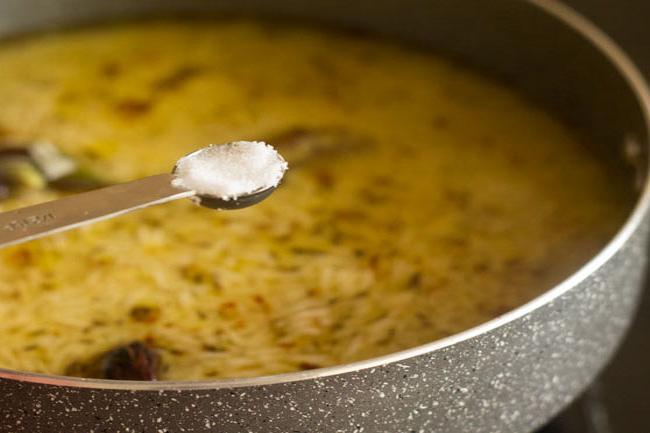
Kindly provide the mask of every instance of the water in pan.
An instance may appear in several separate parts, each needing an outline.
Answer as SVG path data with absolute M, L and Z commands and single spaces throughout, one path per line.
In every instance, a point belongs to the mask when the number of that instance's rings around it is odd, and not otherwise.
M 166 380 L 270 374 L 330 365 L 388 353 L 449 335 L 498 315 L 542 292 L 592 255 L 613 232 L 624 212 L 623 200 L 606 171 L 560 124 L 510 91 L 432 56 L 385 42 L 311 30 L 240 21 L 234 22 L 165 22 L 139 23 L 38 36 L 5 44 L 0 50 L 0 129 L 6 142 L 48 140 L 113 182 L 169 170 L 169 164 L 201 143 L 264 139 L 279 149 L 293 168 L 282 186 L 267 203 L 236 213 L 209 213 L 180 202 L 0 252 L 0 317 L 10 317 L 0 323 L 0 366 L 41 372 L 90 374 L 85 366 L 100 353 L 137 339 L 160 352 Z M 53 189 L 27 190 L 2 203 L 7 208 L 55 197 Z

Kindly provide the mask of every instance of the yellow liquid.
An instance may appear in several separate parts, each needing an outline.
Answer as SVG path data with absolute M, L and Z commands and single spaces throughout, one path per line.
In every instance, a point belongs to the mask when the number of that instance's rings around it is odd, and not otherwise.
M 201 146 L 235 140 L 265 140 L 277 145 L 291 165 L 284 184 L 264 203 L 241 211 L 213 212 L 184 201 L 152 208 L 92 226 L 0 251 L 0 367 L 63 374 L 70 365 L 132 340 L 146 340 L 161 352 L 165 380 L 264 375 L 338 364 L 390 353 L 456 333 L 506 312 L 550 288 L 594 254 L 612 234 L 623 216 L 622 199 L 603 168 L 563 126 L 510 90 L 431 55 L 386 42 L 300 28 L 279 27 L 247 21 L 181 22 L 136 23 L 36 36 L 0 45 L 0 133 L 9 141 L 47 140 L 115 182 L 168 171 L 179 157 Z M 7 209 L 56 197 L 52 191 L 29 191 L 0 204 Z

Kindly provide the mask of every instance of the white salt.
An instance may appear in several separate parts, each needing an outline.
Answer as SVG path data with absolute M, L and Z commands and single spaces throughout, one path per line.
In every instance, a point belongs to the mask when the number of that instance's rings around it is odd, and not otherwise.
M 175 177 L 172 183 L 175 187 L 193 190 L 199 195 L 207 195 L 227 200 L 234 199 L 253 192 L 277 186 L 281 180 L 288 167 L 287 163 L 271 145 L 261 142 L 239 141 L 221 145 L 213 145 L 185 157 L 177 162 L 174 173 Z

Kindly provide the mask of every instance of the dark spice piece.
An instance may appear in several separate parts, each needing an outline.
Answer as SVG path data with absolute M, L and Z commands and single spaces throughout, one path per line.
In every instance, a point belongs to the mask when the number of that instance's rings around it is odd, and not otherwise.
M 135 341 L 129 344 L 121 346 L 95 356 L 87 360 L 75 361 L 68 365 L 64 372 L 65 375 L 78 377 L 120 380 L 136 380 L 140 381 L 157 380 L 161 369 L 160 355 L 146 343 Z
M 446 201 L 460 210 L 464 210 L 468 208 L 471 203 L 471 194 L 468 192 L 463 190 L 448 188 L 443 193 L 443 197 Z
M 386 194 L 382 194 L 381 192 L 376 190 L 373 186 L 366 187 L 368 188 L 363 188 L 359 191 L 359 195 L 362 200 L 366 203 L 370 205 L 375 205 L 380 204 L 385 202 L 389 199 Z
M 150 112 L 152 108 L 152 102 L 146 100 L 132 99 L 126 99 L 116 103 L 114 107 L 117 112 L 122 115 L 129 118 L 133 118 L 141 116 L 146 114 Z
M 101 365 L 102 376 L 107 379 L 120 380 L 127 380 L 150 381 L 157 380 L 160 366 L 160 358 L 157 352 L 141 342 L 135 341 L 125 346 L 119 347 L 109 352 L 102 358 Z
M 368 218 L 368 214 L 361 210 L 355 209 L 340 209 L 334 211 L 333 215 L 336 220 L 350 221 L 354 222 L 355 221 L 364 221 Z
M 472 269 L 475 273 L 482 274 L 488 272 L 490 269 L 490 265 L 488 262 L 484 261 L 480 261 L 473 264 Z
M 324 158 L 338 156 L 350 152 L 356 152 L 366 150 L 372 147 L 373 141 L 367 136 L 355 133 L 343 127 L 332 126 L 319 128 L 297 127 L 286 130 L 272 136 L 265 140 L 273 145 L 286 158 L 290 165 L 294 167 L 322 160 Z
M 261 295 L 257 294 L 252 296 L 252 298 L 255 303 L 264 311 L 268 313 L 271 311 L 270 305 L 268 303 Z
M 49 186 L 56 190 L 63 192 L 75 192 L 86 191 L 111 185 L 105 180 L 100 178 L 97 174 L 83 167 L 79 167 L 75 172 L 60 178 L 50 181 Z
M 222 347 L 210 344 L 203 344 L 202 347 L 203 350 L 210 352 L 223 352 L 225 349 Z
M 154 83 L 153 88 L 158 91 L 169 91 L 174 90 L 180 87 L 188 81 L 198 75 L 202 72 L 202 68 L 194 65 L 186 65 L 180 67 L 168 75 L 160 79 Z
M 319 170 L 313 173 L 314 178 L 319 187 L 325 190 L 331 190 L 335 184 L 335 180 L 333 176 L 329 171 L 323 170 Z
M 160 316 L 160 308 L 153 306 L 146 306 L 140 305 L 132 308 L 129 313 L 130 316 L 134 321 L 144 323 L 152 323 L 158 320 Z
M 113 62 L 110 62 L 105 64 L 101 67 L 100 73 L 105 77 L 108 78 L 115 78 L 121 74 L 122 72 L 122 67 L 117 63 Z
M 413 289 L 418 288 L 421 286 L 422 280 L 422 274 L 419 272 L 414 272 L 409 279 L 407 284 L 409 288 Z
M 443 115 L 438 115 L 433 118 L 432 124 L 435 129 L 446 129 L 448 128 L 450 124 L 450 119 Z
M 24 247 L 18 246 L 13 251 L 9 253 L 8 258 L 11 263 L 12 264 L 19 267 L 26 267 L 32 264 L 34 259 L 34 255 L 31 250 Z
M 308 370 L 320 368 L 321 366 L 317 364 L 309 362 L 302 362 L 298 365 L 301 370 Z
M 209 270 L 195 264 L 190 264 L 179 267 L 179 270 L 181 277 L 195 284 L 208 284 L 217 292 L 222 290 L 221 282 L 218 274 L 213 270 Z M 202 247 L 201 243 L 196 246 Z
M 301 255 L 320 255 L 326 253 L 326 251 L 322 249 L 317 248 L 307 247 L 296 246 L 291 248 L 291 251 L 296 254 Z

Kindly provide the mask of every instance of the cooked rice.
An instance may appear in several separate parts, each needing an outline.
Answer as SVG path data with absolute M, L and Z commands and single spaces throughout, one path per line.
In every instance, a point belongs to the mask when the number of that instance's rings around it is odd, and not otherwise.
M 280 189 L 266 202 L 242 211 L 214 213 L 185 202 L 169 204 L 0 251 L 0 367 L 60 374 L 71 364 L 136 339 L 146 340 L 161 350 L 167 380 L 264 375 L 344 363 L 393 352 L 453 334 L 497 316 L 541 293 L 590 257 L 612 233 L 623 214 L 622 199 L 605 168 L 592 158 L 563 126 L 509 90 L 430 55 L 380 41 L 244 21 L 137 23 L 42 35 L 5 43 L 0 49 L 0 132 L 8 140 L 48 140 L 116 182 L 167 171 L 180 156 L 206 143 L 248 139 L 272 140 L 274 136 L 297 127 L 361 136 L 368 146 L 341 146 L 295 164 Z M 54 198 L 53 191 L 29 191 L 1 204 L 6 209 Z M 136 321 L 129 312 L 136 307 L 151 309 L 154 321 Z

